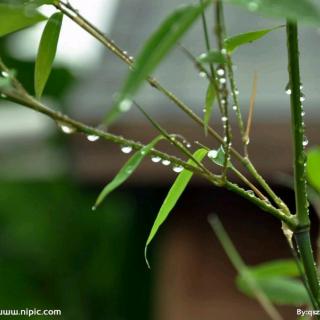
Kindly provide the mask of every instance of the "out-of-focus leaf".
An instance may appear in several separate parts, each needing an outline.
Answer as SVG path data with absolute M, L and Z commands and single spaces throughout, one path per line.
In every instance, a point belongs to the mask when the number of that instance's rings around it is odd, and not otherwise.
M 226 2 L 238 5 L 244 7 L 251 12 L 261 13 L 261 14 L 272 17 L 285 18 L 302 22 L 312 23 L 318 25 L 320 24 L 320 19 L 319 6 L 314 5 L 316 3 L 309 0 L 301 0 L 297 1 L 291 0 L 223 0 Z
M 255 266 L 254 268 L 251 268 L 251 271 L 255 276 L 260 277 L 283 276 L 294 277 L 298 277 L 300 274 L 300 272 L 295 261 L 291 259 L 286 259 L 288 260 L 277 260 L 260 264 Z
M 14 5 L 7 3 L 0 3 L 0 37 L 31 26 L 40 22 L 47 19 L 43 15 L 38 12 L 35 8 L 28 8 L 22 5 Z
M 279 28 L 280 27 L 275 27 L 277 28 L 266 29 L 254 31 L 252 32 L 244 33 L 230 37 L 224 40 L 224 44 L 226 49 L 229 53 L 233 52 L 238 47 L 252 42 L 258 40 L 266 35 L 272 31 Z
M 56 53 L 60 32 L 62 24 L 63 14 L 58 12 L 51 16 L 46 25 L 42 35 L 35 65 L 35 80 L 34 78 L 35 92 L 37 97 L 41 96 L 51 72 L 52 66 Z
M 307 292 L 302 282 L 296 279 L 285 277 L 276 276 L 272 277 L 255 277 L 254 274 L 251 274 L 255 279 L 256 282 L 259 287 L 269 299 L 271 301 L 276 304 L 283 305 L 290 305 L 297 306 L 311 303 Z M 247 284 L 242 275 L 239 275 L 236 280 L 237 285 L 240 291 L 253 298 L 253 292 Z
M 146 243 L 145 250 L 145 259 L 149 267 L 147 256 L 147 251 L 148 247 L 158 231 L 160 227 L 165 221 L 172 210 L 181 196 L 187 186 L 193 175 L 193 172 L 184 169 L 178 176 L 169 191 L 158 213 L 149 235 Z M 207 154 L 207 150 L 203 149 L 198 149 L 192 156 L 198 161 L 202 161 L 206 154 Z M 189 164 L 196 165 L 191 158 L 188 162 Z
M 317 148 L 310 149 L 307 153 L 307 175 L 309 183 L 320 193 L 320 147 L 315 147 Z
M 212 113 L 213 107 L 214 102 L 216 95 L 215 89 L 211 82 L 209 84 L 207 90 L 205 102 L 204 119 L 204 126 L 205 134 L 207 135 L 208 128 Z
M 179 40 L 190 28 L 199 17 L 205 8 L 210 4 L 211 0 L 204 0 L 202 4 L 184 6 L 177 10 L 167 17 L 157 30 L 153 33 L 146 43 L 137 57 L 133 67 L 126 80 L 115 104 L 107 115 L 104 121 L 107 125 L 114 121 L 123 111 L 127 111 L 126 107 L 140 87 L 144 81 L 155 69 L 164 58 L 176 44 Z
M 299 270 L 296 264 L 293 260 L 279 260 L 261 264 L 254 267 L 249 267 L 247 271 L 267 297 L 274 303 L 282 305 L 292 305 L 296 306 L 309 303 L 310 302 L 307 291 L 301 281 L 295 278 L 300 274 Z M 240 291 L 251 297 L 255 296 L 254 294 L 248 285 L 245 275 L 241 274 L 235 280 Z
M 221 52 L 217 51 L 209 51 L 211 52 L 201 54 L 197 59 L 198 62 L 204 64 L 211 63 L 224 64 L 226 61 L 225 57 Z
M 137 151 L 125 164 L 111 182 L 106 185 L 99 195 L 97 199 L 94 207 L 98 207 L 106 197 L 108 195 L 126 181 L 138 167 L 144 158 L 150 151 L 164 136 L 159 136 L 151 141 L 148 145 L 144 146 L 141 150 Z

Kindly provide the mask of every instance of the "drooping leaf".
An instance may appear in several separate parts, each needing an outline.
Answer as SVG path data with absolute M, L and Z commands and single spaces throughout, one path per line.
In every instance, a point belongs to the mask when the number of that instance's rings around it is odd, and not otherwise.
M 145 247 L 145 259 L 149 267 L 147 256 L 147 251 L 148 247 L 158 231 L 160 227 L 165 221 L 174 207 L 187 186 L 193 175 L 193 172 L 184 169 L 178 176 L 169 191 L 158 213 L 147 240 Z M 207 150 L 203 149 L 198 149 L 192 156 L 198 161 L 202 161 L 206 154 L 207 154 Z M 194 161 L 191 158 L 187 163 L 195 165 Z
M 197 59 L 198 62 L 204 64 L 213 63 L 220 64 L 224 64 L 226 61 L 225 57 L 221 52 L 217 51 L 209 51 L 211 52 L 201 54 Z
M 211 0 L 204 0 L 202 4 L 184 6 L 178 9 L 168 16 L 155 32 L 151 36 L 145 44 L 137 57 L 133 67 L 126 80 L 115 104 L 107 115 L 104 122 L 108 125 L 112 122 L 124 111 L 123 104 L 127 104 L 130 101 L 141 86 L 145 79 L 151 74 L 164 58 L 176 44 L 179 40 L 191 27 L 200 16 L 203 10 L 210 4 Z
M 22 5 L 14 5 L 10 4 L 0 3 L 0 37 L 7 35 L 14 32 L 36 24 L 46 19 L 46 17 L 41 14 L 34 8 L 28 8 Z
M 302 282 L 296 278 L 300 273 L 296 263 L 292 260 L 279 260 L 261 264 L 253 267 L 249 267 L 247 271 L 263 292 L 273 303 L 281 305 L 292 305 L 297 306 L 308 303 L 310 302 L 308 294 Z M 246 275 L 240 274 L 235 280 L 240 291 L 251 297 L 255 296 L 245 279 Z
M 41 96 L 51 72 L 52 66 L 56 53 L 60 32 L 62 24 L 63 14 L 59 12 L 52 14 L 46 25 L 41 38 L 37 56 L 35 66 L 35 76 L 34 83 L 36 96 L 39 97 Z
M 150 151 L 164 136 L 159 136 L 151 141 L 148 145 L 144 146 L 141 150 L 137 151 L 125 164 L 111 182 L 106 185 L 99 195 L 95 203 L 95 207 L 99 206 L 106 197 L 108 195 L 126 181 L 138 167 L 144 158 Z
M 310 149 L 307 153 L 307 175 L 309 183 L 320 193 L 320 147 L 315 147 L 317 148 Z
M 212 113 L 213 107 L 214 102 L 216 95 L 215 89 L 211 82 L 209 84 L 207 90 L 205 102 L 204 119 L 204 126 L 205 134 L 207 135 L 208 128 Z
M 260 13 L 267 16 L 281 18 L 286 18 L 303 22 L 312 23 L 318 25 L 320 24 L 320 19 L 319 6 L 315 6 L 315 1 L 305 0 L 294 1 L 292 0 L 225 0 L 223 1 L 241 6 L 252 12 Z
M 258 40 L 266 35 L 272 31 L 279 28 L 280 27 L 276 27 L 276 28 L 258 30 L 252 32 L 244 33 L 230 37 L 224 40 L 224 44 L 226 49 L 229 53 L 233 52 L 238 47 L 252 42 Z

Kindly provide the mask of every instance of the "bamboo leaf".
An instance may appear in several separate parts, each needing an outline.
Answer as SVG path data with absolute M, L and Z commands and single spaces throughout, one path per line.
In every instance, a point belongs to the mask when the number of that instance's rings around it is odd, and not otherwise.
M 29 8 L 29 10 L 26 6 L 20 5 L 14 5 L 10 4 L 0 3 L 0 37 L 4 36 L 19 30 L 29 27 L 42 21 L 47 19 L 34 8 Z
M 34 84 L 36 96 L 40 97 L 42 94 L 48 79 L 51 72 L 52 66 L 56 53 L 62 23 L 63 17 L 63 13 L 57 12 L 51 16 L 46 25 L 41 38 L 36 61 L 35 66 L 35 75 Z
M 144 146 L 141 150 L 137 151 L 125 164 L 111 182 L 106 185 L 99 195 L 96 201 L 94 208 L 100 205 L 107 195 L 108 195 L 126 181 L 138 167 L 144 158 L 159 141 L 165 137 L 159 136 L 151 141 L 148 145 Z
M 309 183 L 320 193 L 320 147 L 315 147 L 317 148 L 310 149 L 307 153 L 307 175 Z
M 201 54 L 198 58 L 197 56 L 197 61 L 202 64 L 209 64 L 211 63 L 224 64 L 226 61 L 225 57 L 221 52 L 217 51 L 209 51 L 211 52 Z
M 184 169 L 178 176 L 169 191 L 159 211 L 154 223 L 152 227 L 145 246 L 145 259 L 148 266 L 150 267 L 148 262 L 147 255 L 147 251 L 148 247 L 158 231 L 160 227 L 165 221 L 181 196 L 187 186 L 193 175 L 193 172 L 191 172 L 186 169 Z M 204 158 L 208 151 L 204 149 L 199 149 L 193 155 L 196 160 L 200 161 Z M 187 162 L 190 164 L 195 165 L 194 161 L 191 159 Z
M 175 11 L 168 17 L 164 21 L 156 31 L 151 36 L 145 44 L 141 51 L 138 55 L 133 67 L 124 84 L 115 104 L 107 115 L 104 122 L 108 125 L 118 118 L 121 113 L 127 110 L 128 101 L 131 101 L 134 95 L 141 86 L 144 81 L 155 69 L 166 56 L 179 40 L 191 27 L 200 16 L 203 10 L 210 4 L 211 0 L 205 0 L 203 4 L 183 6 Z
M 315 5 L 315 1 L 307 0 L 301 0 L 297 1 L 291 0 L 223 0 L 226 2 L 238 5 L 243 7 L 252 12 L 260 13 L 267 16 L 281 18 L 286 18 L 300 22 L 312 23 L 318 25 L 320 24 L 320 16 L 319 5 Z
M 212 83 L 209 83 L 207 90 L 205 102 L 204 125 L 205 134 L 207 135 L 208 129 L 209 124 L 211 117 L 212 114 L 214 101 L 216 97 L 216 94 L 214 86 L 213 87 Z
M 257 277 L 261 277 L 282 276 L 296 277 L 300 276 L 300 272 L 295 261 L 291 259 L 287 259 L 285 260 L 277 260 L 264 263 L 257 265 L 252 268 L 251 267 L 251 272 Z
M 311 303 L 307 292 L 304 286 L 301 281 L 293 278 L 277 276 L 269 277 L 259 277 L 254 275 L 254 273 L 250 273 L 256 282 L 259 287 L 268 298 L 272 302 L 279 305 L 290 305 L 297 306 Z M 250 297 L 254 296 L 252 291 L 245 280 L 243 275 L 239 275 L 236 279 L 236 283 L 240 291 L 249 296 Z
M 253 42 L 260 39 L 272 31 L 279 28 L 280 27 L 274 27 L 276 28 L 258 30 L 256 31 L 245 33 L 230 37 L 224 40 L 224 44 L 227 51 L 230 53 L 240 46 Z

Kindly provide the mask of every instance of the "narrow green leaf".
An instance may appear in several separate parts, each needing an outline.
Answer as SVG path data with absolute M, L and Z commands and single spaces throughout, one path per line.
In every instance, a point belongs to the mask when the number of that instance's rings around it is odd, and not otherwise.
M 108 125 L 116 119 L 125 110 L 124 106 L 130 101 L 141 86 L 144 81 L 155 69 L 166 56 L 179 40 L 190 28 L 201 15 L 202 11 L 210 4 L 211 0 L 205 0 L 203 4 L 183 6 L 172 13 L 150 37 L 138 55 L 132 70 L 129 74 L 117 99 L 116 103 L 106 117 L 104 122 Z
M 279 28 L 280 27 L 274 27 L 276 28 L 264 29 L 246 33 L 244 33 L 234 36 L 228 38 L 224 40 L 224 44 L 226 49 L 229 53 L 233 52 L 238 47 L 252 42 L 258 40 L 266 35 L 272 31 Z
M 274 276 L 266 277 L 262 277 L 256 276 L 252 271 L 251 275 L 255 280 L 258 286 L 269 299 L 271 301 L 276 304 L 283 305 L 290 305 L 297 306 L 311 303 L 307 292 L 304 286 L 301 281 L 293 278 L 288 277 Z M 240 291 L 249 296 L 249 297 L 253 297 L 254 295 L 243 275 L 239 275 L 236 279 L 236 283 Z
M 62 24 L 63 14 L 58 12 L 51 16 L 46 25 L 42 35 L 35 65 L 35 84 L 34 82 L 36 96 L 39 97 L 41 96 L 51 72 L 52 66 L 56 53 L 60 32 Z
M 209 123 L 211 118 L 213 107 L 214 102 L 216 95 L 215 89 L 211 82 L 209 84 L 207 90 L 205 102 L 204 119 L 204 125 L 205 135 L 207 135 Z
M 151 141 L 148 145 L 144 146 L 141 150 L 137 151 L 125 164 L 111 182 L 106 185 L 99 195 L 96 201 L 94 208 L 100 205 L 101 203 L 106 197 L 108 195 L 126 181 L 138 167 L 144 158 L 150 151 L 160 140 L 164 138 L 163 136 L 159 136 Z
M 158 231 L 160 227 L 165 221 L 172 210 L 175 206 L 180 197 L 187 186 L 193 175 L 193 172 L 191 172 L 186 169 L 184 169 L 178 176 L 169 191 L 159 211 L 151 230 L 146 243 L 145 248 L 145 259 L 148 266 L 149 266 L 147 255 L 147 250 L 149 245 L 155 236 Z M 200 161 L 204 158 L 208 151 L 204 149 L 199 149 L 193 155 L 196 160 Z M 194 161 L 191 159 L 187 162 L 190 164 L 195 165 Z
M 301 0 L 297 1 L 293 0 L 223 0 L 226 2 L 242 6 L 251 12 L 261 13 L 261 14 L 272 17 L 285 18 L 296 20 L 299 22 L 303 22 L 312 23 L 318 25 L 320 24 L 320 20 L 319 5 L 315 5 L 316 1 L 306 0 Z
M 320 193 L 320 147 L 315 147 L 317 148 L 310 149 L 307 153 L 307 175 L 309 183 Z
M 202 64 L 209 64 L 214 63 L 219 64 L 223 64 L 226 62 L 225 55 L 218 51 L 209 51 L 211 52 L 201 54 L 198 58 L 197 56 L 197 61 Z
M 6 4 L 0 3 L 0 37 L 31 26 L 40 22 L 47 19 L 43 15 L 33 8 L 29 8 L 29 10 L 26 6 L 18 5 Z

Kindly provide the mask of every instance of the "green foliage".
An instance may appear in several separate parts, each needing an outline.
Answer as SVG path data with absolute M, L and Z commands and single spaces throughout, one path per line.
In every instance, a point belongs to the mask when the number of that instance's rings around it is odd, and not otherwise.
M 56 53 L 62 23 L 63 17 L 63 13 L 57 12 L 51 16 L 46 25 L 42 35 L 35 65 L 35 76 L 34 83 L 36 96 L 39 97 L 41 96 L 51 72 L 52 66 Z
M 229 53 L 232 53 L 238 47 L 252 42 L 258 40 L 266 35 L 272 31 L 279 28 L 280 27 L 276 27 L 274 28 L 266 29 L 245 33 L 244 33 L 234 36 L 228 38 L 224 40 L 224 44 L 226 49 Z
M 215 89 L 212 83 L 209 83 L 207 90 L 205 102 L 204 124 L 205 126 L 204 125 L 205 134 L 207 134 L 209 124 L 211 117 L 212 114 L 214 101 L 216 97 L 216 94 Z
M 296 20 L 300 22 L 304 22 L 311 23 L 318 25 L 320 24 L 320 17 L 319 6 L 316 6 L 313 1 L 307 0 L 301 0 L 297 1 L 291 0 L 225 0 L 223 1 L 241 6 L 252 12 L 260 13 L 272 17 L 283 18 L 287 18 L 292 20 Z
M 155 236 L 158 231 L 160 227 L 165 221 L 174 207 L 193 176 L 193 172 L 191 172 L 186 169 L 184 169 L 178 176 L 169 191 L 158 213 L 147 240 L 145 247 L 145 258 L 149 267 L 147 256 L 147 250 L 149 245 Z M 193 155 L 196 160 L 200 161 L 204 158 L 208 151 L 204 149 L 199 149 Z M 196 165 L 192 159 L 187 162 L 192 165 Z
M 125 164 L 120 170 L 115 177 L 110 183 L 106 185 L 99 195 L 96 201 L 94 208 L 100 205 L 101 203 L 106 197 L 108 195 L 126 181 L 138 167 L 144 158 L 144 157 L 148 155 L 150 151 L 160 140 L 164 138 L 163 136 L 159 136 L 151 141 L 148 145 L 144 146 L 141 150 L 137 151 Z
M 255 297 L 255 294 L 248 284 L 246 277 L 251 276 L 259 287 L 272 303 L 283 305 L 290 305 L 297 306 L 310 303 L 307 291 L 301 281 L 292 277 L 299 276 L 299 271 L 295 262 L 290 260 L 282 260 L 265 263 L 254 267 L 248 267 L 246 272 L 249 274 L 239 274 L 236 279 L 236 283 L 240 291 L 251 297 Z
M 308 151 L 307 156 L 307 175 L 309 183 L 320 193 L 320 147 L 316 147 Z
M 202 64 L 213 64 L 211 63 L 224 64 L 226 61 L 225 57 L 221 52 L 215 51 L 209 51 L 211 52 L 201 54 L 198 58 L 197 56 L 197 62 L 201 63 Z
M 10 4 L 6 4 L 0 3 L 0 37 L 7 35 L 14 32 L 36 24 L 46 19 L 43 15 L 38 12 L 35 8 L 29 8 L 25 6 L 20 5 L 14 6 Z
M 127 111 L 125 107 L 141 86 L 146 78 L 150 75 L 180 39 L 191 27 L 200 16 L 203 10 L 210 4 L 210 0 L 205 0 L 204 4 L 183 6 L 172 13 L 151 36 L 145 44 L 141 51 L 138 55 L 134 64 L 133 69 L 129 74 L 117 99 L 116 104 L 108 114 L 104 123 L 109 124 L 115 120 L 123 111 Z

